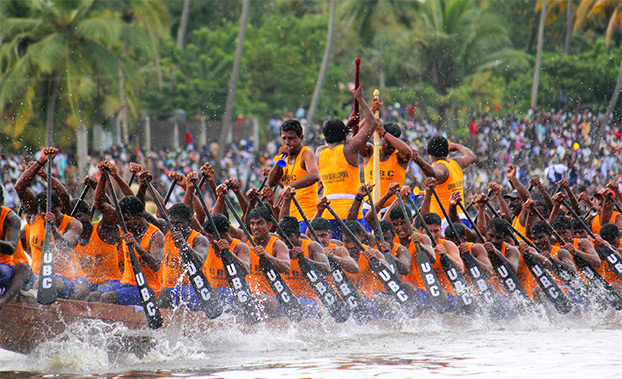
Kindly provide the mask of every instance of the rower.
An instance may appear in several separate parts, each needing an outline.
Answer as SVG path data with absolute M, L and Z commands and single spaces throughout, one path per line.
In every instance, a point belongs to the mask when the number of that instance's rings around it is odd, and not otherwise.
M 319 240 L 318 242 L 322 245 L 326 256 L 334 259 L 342 268 L 345 272 L 354 273 L 358 273 L 359 269 L 357 262 L 351 257 L 347 249 L 343 247 L 340 241 L 332 239 L 332 231 L 330 221 L 324 218 L 316 218 L 311 221 L 311 227 L 315 230 Z
M 316 153 L 320 177 L 324 190 L 324 196 L 331 200 L 331 205 L 339 217 L 344 220 L 355 196 L 357 189 L 360 185 L 360 170 L 358 164 L 359 151 L 363 148 L 377 127 L 378 123 L 371 109 L 364 100 L 362 86 L 353 90 L 355 98 L 359 103 L 364 115 L 358 134 L 347 140 L 348 127 L 341 120 L 337 119 L 330 120 L 325 123 L 322 131 L 327 143 L 317 148 Z M 327 218 L 331 222 L 334 238 L 341 240 L 342 236 L 338 223 L 331 214 Z M 357 117 L 352 114 L 347 124 L 353 123 Z M 356 218 L 363 222 L 360 210 Z M 365 225 L 368 231 L 369 226 Z
M 607 188 L 600 191 L 594 194 L 595 206 L 599 213 L 593 218 L 591 225 L 591 229 L 593 233 L 598 234 L 602 225 L 610 222 L 617 225 L 619 229 L 622 228 L 622 214 L 621 214 L 614 210 L 615 193 L 612 190 Z
M 564 216 L 558 216 L 551 222 L 551 226 L 566 243 L 562 247 L 568 251 L 573 252 L 585 260 L 588 264 L 594 268 L 600 267 L 602 263 L 600 258 L 589 239 L 585 238 L 573 238 L 572 225 L 572 221 L 568 218 Z M 560 246 L 560 242 L 558 240 L 554 246 Z
M 622 242 L 620 230 L 614 223 L 609 223 L 602 226 L 600 230 L 600 238 L 595 238 L 595 244 L 596 248 L 599 248 L 601 244 L 605 243 L 605 242 L 609 244 L 620 260 L 622 260 Z M 622 293 L 622 283 L 614 271 L 603 261 L 602 269 L 597 270 L 610 285 L 618 292 Z
M 28 166 L 15 185 L 15 189 L 26 212 L 38 214 L 30 229 L 30 244 L 33 262 L 32 267 L 33 273 L 38 277 L 41 265 L 46 222 L 51 223 L 52 235 L 55 247 L 54 260 L 55 273 L 56 277 L 54 283 L 58 298 L 84 300 L 90 291 L 90 284 L 83 274 L 78 262 L 73 252 L 73 247 L 77 245 L 82 229 L 81 222 L 63 213 L 61 209 L 61 202 L 59 196 L 55 193 L 51 193 L 51 200 L 52 208 L 50 213 L 46 213 L 47 195 L 44 191 L 36 196 L 29 189 L 37 173 L 48 161 L 56 156 L 58 149 L 47 147 L 42 150 L 40 157 L 36 162 Z
M 21 221 L 18 215 L 9 208 L 2 205 L 0 213 L 0 289 L 3 291 L 0 297 L 0 310 L 8 302 L 14 298 L 20 291 L 25 292 L 29 291 L 32 287 L 34 283 L 34 276 L 26 258 L 20 237 L 20 231 Z M 4 192 L 2 186 L 0 186 L 0 204 L 4 204 Z
M 178 246 L 184 243 L 188 245 L 188 252 L 194 255 L 202 265 L 208 253 L 208 239 L 190 227 L 192 216 L 190 208 L 182 203 L 176 203 L 166 211 L 173 229 L 166 231 L 165 238 L 161 272 L 162 280 L 162 289 L 158 298 L 158 305 L 163 308 L 177 307 L 184 303 L 190 310 L 202 310 L 202 305 L 184 269 Z
M 281 179 L 284 186 L 290 186 L 296 190 L 296 196 L 305 214 L 310 215 L 315 214 L 315 205 L 318 199 L 318 190 L 319 172 L 313 151 L 307 146 L 302 145 L 304 138 L 302 126 L 298 120 L 287 120 L 282 123 L 280 127 L 280 133 L 282 145 L 279 149 L 279 154 L 285 154 L 285 167 L 275 164 L 271 170 L 268 179 L 268 186 L 275 187 Z M 300 229 L 303 234 L 306 231 L 307 227 L 299 211 L 295 208 L 289 213 L 298 220 Z

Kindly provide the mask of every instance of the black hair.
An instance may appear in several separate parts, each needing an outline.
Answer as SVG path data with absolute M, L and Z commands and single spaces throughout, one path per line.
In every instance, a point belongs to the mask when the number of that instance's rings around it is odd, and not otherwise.
M 401 135 L 401 128 L 395 123 L 386 123 L 388 124 L 384 124 L 383 126 L 386 132 L 392 135 L 397 138 L 399 138 Z
M 45 191 L 36 195 L 35 202 L 39 210 L 44 211 L 46 210 L 47 204 L 47 194 Z M 56 193 L 52 192 L 51 194 L 51 198 L 52 208 L 59 207 L 60 207 L 60 199 L 58 195 Z
M 119 203 L 119 208 L 120 206 L 121 213 L 134 215 L 143 213 L 145 209 L 145 204 L 139 199 L 135 196 L 124 196 Z
M 295 217 L 291 216 L 285 216 L 280 220 L 279 225 L 283 230 L 287 236 L 291 235 L 295 235 L 300 233 L 299 224 L 298 220 Z
M 490 220 L 487 225 L 487 229 L 493 230 L 505 236 L 510 237 L 512 236 L 512 233 L 505 220 L 501 219 L 502 218 L 495 217 Z
M 330 231 L 332 228 L 329 220 L 328 220 L 324 218 L 316 218 L 312 220 L 311 219 L 310 223 L 313 228 L 317 231 Z
M 540 200 L 536 200 L 534 204 L 538 207 L 543 207 L 544 211 L 548 213 L 548 207 L 544 201 Z
M 80 212 L 81 213 L 85 213 L 83 214 L 90 215 L 91 213 L 91 209 L 86 202 L 83 201 L 78 199 L 73 199 L 71 202 L 72 209 L 76 208 L 76 213 Z M 76 206 L 77 203 L 77 208 Z
M 614 243 L 616 238 L 620 237 L 620 232 L 616 224 L 611 223 L 607 223 L 602 226 L 600 230 L 600 236 L 606 241 L 612 244 Z
M 453 228 L 449 227 L 446 228 L 444 233 L 446 238 L 451 240 L 458 241 L 458 239 L 464 240 L 466 235 L 466 227 L 461 223 L 452 223 L 454 228 L 455 228 L 459 238 L 456 237 L 453 231 Z
M 272 222 L 272 218 L 271 218 L 269 213 L 270 211 L 264 207 L 260 205 L 254 208 L 249 214 L 249 220 L 257 220 L 262 219 L 268 223 Z
M 186 205 L 182 203 L 176 203 L 168 209 L 168 212 L 169 216 L 177 216 L 181 217 L 184 221 L 190 222 L 192 219 L 192 215 L 189 207 Z
M 541 233 L 546 233 L 544 234 L 550 235 L 551 231 L 549 225 L 544 221 L 537 221 L 531 228 L 531 234 L 533 235 Z
M 345 224 L 355 235 L 362 235 L 363 233 L 363 228 L 361 224 L 357 221 L 353 220 L 347 220 L 346 219 Z M 344 235 L 347 233 L 343 233 Z
M 449 145 L 447 140 L 443 136 L 436 135 L 431 138 L 428 143 L 427 148 L 427 152 L 431 157 L 441 158 L 446 157 L 449 153 Z
M 224 234 L 229 232 L 230 223 L 226 216 L 216 213 L 212 215 L 213 221 L 219 234 Z M 206 233 L 214 235 L 215 233 L 214 229 L 208 219 L 203 227 Z
M 391 220 L 400 219 L 406 219 L 404 216 L 404 212 L 403 212 L 401 207 L 395 207 L 390 211 L 389 215 L 391 219 Z M 410 209 L 406 208 L 405 208 L 407 215 L 408 220 L 410 220 L 411 214 L 411 213 Z
M 429 213 L 424 215 L 423 216 L 423 222 L 424 220 L 426 225 L 442 225 L 442 221 L 439 215 L 435 213 Z M 421 219 L 417 219 L 417 227 L 422 229 L 423 225 Z
M 572 224 L 571 220 L 567 217 L 563 216 L 558 216 L 551 222 L 551 226 L 556 230 L 572 230 Z
M 290 119 L 283 122 L 280 127 L 280 132 L 294 131 L 299 138 L 303 136 L 303 130 L 301 125 L 299 121 L 294 119 Z
M 575 230 L 581 229 L 582 231 L 584 228 L 583 224 L 580 220 L 576 219 L 572 219 L 571 223 L 572 225 L 572 229 Z
M 390 232 L 393 236 L 395 233 L 395 231 L 393 226 L 392 223 L 386 220 L 381 220 L 379 223 L 381 231 L 384 232 Z
M 327 121 L 324 126 L 322 132 L 324 136 L 327 143 L 332 143 L 341 141 L 345 139 L 347 134 L 347 128 L 343 121 L 339 119 L 332 119 Z

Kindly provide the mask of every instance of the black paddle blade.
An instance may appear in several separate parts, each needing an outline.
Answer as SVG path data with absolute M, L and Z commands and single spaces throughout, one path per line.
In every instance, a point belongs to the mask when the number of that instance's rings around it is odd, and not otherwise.
M 243 312 L 243 317 L 248 324 L 255 324 L 266 317 L 256 302 L 252 294 L 246 281 L 232 255 L 231 251 L 225 250 L 221 255 L 228 282 L 234 298 L 237 303 Z
M 522 308 L 526 306 L 533 307 L 534 303 L 514 273 L 495 252 L 487 254 L 490 260 L 494 271 L 505 289 L 509 297 L 518 308 Z
M 427 254 L 417 247 L 416 262 L 428 295 L 430 307 L 435 311 L 439 313 L 446 313 L 450 310 L 448 299 L 446 292 L 442 287 L 438 279 Z
M 391 296 L 400 304 L 403 311 L 411 318 L 416 318 L 421 314 L 424 308 L 423 306 L 416 297 L 410 295 L 405 289 L 402 284 L 395 279 L 395 275 L 375 257 L 372 257 L 369 261 L 369 267 L 376 275 Z
M 606 261 L 607 264 L 610 268 L 616 274 L 618 278 L 622 280 L 622 263 L 613 250 L 603 244 L 598 251 L 600 256 L 602 260 Z
M 219 295 L 216 290 L 213 289 L 201 269 L 201 266 L 192 252 L 187 251 L 188 245 L 184 245 L 180 250 L 180 255 L 185 272 L 188 277 L 191 284 L 196 293 L 203 310 L 209 319 L 214 319 L 220 316 L 223 312 L 223 307 Z
M 617 310 L 622 310 L 622 298 L 599 273 L 590 266 L 589 263 L 579 256 L 575 254 L 574 259 L 575 263 L 579 269 L 592 286 L 587 288 L 592 290 L 592 294 L 596 297 L 596 300 L 607 305 L 611 305 Z
M 468 275 L 470 276 L 471 280 L 479 295 L 483 306 L 491 318 L 501 318 L 507 316 L 507 311 L 497 296 L 494 290 L 490 285 L 485 275 L 481 270 L 474 257 L 469 253 L 462 255 L 462 259 L 466 266 Z
M 263 273 L 277 298 L 282 306 L 287 317 L 293 322 L 297 323 L 301 321 L 304 315 L 304 310 L 298 299 L 293 294 L 273 265 L 268 259 L 261 255 L 259 262 Z
M 455 296 L 462 310 L 466 314 L 474 314 L 479 308 L 476 302 L 475 296 L 468 286 L 462 275 L 457 269 L 451 259 L 446 256 L 446 254 L 441 254 L 440 257 L 441 266 L 454 290 Z
M 350 310 L 344 302 L 326 280 L 322 274 L 318 273 L 316 269 L 310 261 L 305 257 L 299 257 L 299 267 L 320 300 L 322 304 L 337 323 L 343 323 L 350 317 Z
M 329 263 L 331 267 L 331 277 L 341 297 L 349 308 L 356 322 L 360 325 L 365 324 L 371 321 L 373 317 L 369 309 L 355 287 L 340 266 L 332 257 L 328 257 Z
M 54 255 L 52 238 L 51 225 L 46 223 L 40 270 L 37 298 L 37 302 L 41 304 L 48 305 L 54 303 L 56 300 L 56 289 L 54 283 L 55 274 L 54 261 Z
M 148 285 L 144 276 L 143 272 L 132 245 L 128 245 L 128 248 L 135 278 L 147 320 L 148 326 L 153 329 L 159 329 L 163 324 L 163 319 L 159 309 L 156 303 L 156 298 L 155 294 Z
M 565 314 L 570 312 L 572 308 L 572 304 L 565 294 L 561 291 L 557 285 L 546 271 L 540 264 L 536 262 L 532 255 L 527 253 L 528 254 L 523 254 L 523 259 L 525 263 L 545 295 L 553 304 L 557 311 L 561 314 Z

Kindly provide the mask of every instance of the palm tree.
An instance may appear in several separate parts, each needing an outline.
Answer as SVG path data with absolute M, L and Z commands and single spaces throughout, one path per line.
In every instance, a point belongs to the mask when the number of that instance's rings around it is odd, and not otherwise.
M 606 47 L 608 47 L 616 31 L 620 31 L 622 27 L 622 2 L 619 0 L 583 0 L 577 10 L 577 16 L 574 27 L 575 31 L 581 30 L 586 26 L 588 19 L 594 17 L 598 21 L 607 25 L 605 36 Z M 622 86 L 622 58 L 615 87 L 604 116 L 600 123 L 595 131 L 592 151 L 594 155 L 599 153 L 599 147 L 603 129 L 609 123 L 614 108 L 617 103 Z
M 541 13 L 539 26 L 538 33 L 538 37 L 537 54 L 532 87 L 531 98 L 530 105 L 531 109 L 535 110 L 537 105 L 537 99 L 539 82 L 540 72 L 542 60 L 542 55 L 544 34 L 544 30 L 546 17 L 546 0 L 542 0 L 541 5 Z
M 313 125 L 316 112 L 320 96 L 327 72 L 329 62 L 330 62 L 335 33 L 336 7 L 336 0 L 331 0 L 330 5 L 330 18 L 327 36 L 327 41 L 323 58 L 317 82 L 313 92 L 307 119 L 309 125 Z

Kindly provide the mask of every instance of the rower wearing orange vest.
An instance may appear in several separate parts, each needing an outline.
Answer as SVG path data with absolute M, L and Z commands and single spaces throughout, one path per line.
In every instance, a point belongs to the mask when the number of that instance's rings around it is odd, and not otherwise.
M 598 192 L 594 195 L 595 205 L 599 212 L 593 219 L 591 225 L 591 229 L 593 233 L 598 234 L 600 231 L 601 226 L 607 223 L 611 223 L 616 224 L 620 229 L 622 226 L 622 214 L 614 210 L 613 202 L 615 198 L 615 193 L 610 189 L 605 189 Z
M 178 203 L 167 209 L 168 216 L 173 229 L 166 232 L 164 246 L 164 254 L 161 267 L 162 289 L 158 298 L 159 305 L 164 308 L 177 307 L 184 303 L 190 310 L 201 310 L 201 304 L 196 293 L 185 272 L 182 259 L 180 255 L 180 249 L 185 248 L 189 253 L 194 255 L 201 264 L 208 253 L 208 239 L 190 227 L 192 216 L 190 208 L 182 203 Z
M 285 243 L 270 234 L 270 229 L 274 227 L 269 214 L 265 207 L 259 206 L 251 211 L 249 215 L 250 222 L 249 227 L 253 240 L 257 244 L 254 248 L 249 240 L 247 243 L 251 250 L 250 259 L 250 272 L 247 278 L 247 282 L 251 290 L 268 315 L 273 316 L 279 316 L 283 315 L 283 310 L 263 273 L 260 263 L 260 258 L 264 257 L 272 263 L 277 271 L 283 274 L 289 274 L 291 267 L 291 263 L 288 249 Z
M 21 221 L 17 214 L 3 205 L 0 212 L 0 288 L 4 290 L 0 298 L 0 309 L 20 291 L 29 291 L 34 283 L 34 278 L 30 267 L 27 261 L 23 262 L 24 251 L 20 239 L 20 231 Z M 2 186 L 0 186 L 0 204 L 4 204 L 4 194 Z
M 596 248 L 608 243 L 611 248 L 615 251 L 619 260 L 622 261 L 622 243 L 620 231 L 616 224 L 609 223 L 602 226 L 600 230 L 600 239 L 597 235 L 595 242 Z M 599 270 L 597 270 L 610 285 L 619 292 L 622 293 L 622 282 L 611 268 L 608 263 L 603 260 L 602 264 Z
M 353 92 L 361 107 L 364 117 L 357 134 L 347 140 L 348 128 L 340 119 L 327 120 L 323 128 L 323 134 L 327 143 L 319 147 L 316 152 L 320 177 L 323 187 L 323 195 L 329 199 L 332 207 L 341 219 L 346 219 L 347 213 L 354 199 L 360 184 L 360 170 L 358 164 L 359 152 L 365 145 L 377 127 L 378 123 L 372 111 L 363 98 L 362 86 Z M 338 222 L 334 220 L 332 215 L 325 215 L 331 222 L 334 238 L 342 240 Z M 347 124 L 353 122 L 355 118 L 351 116 Z M 357 219 L 362 220 L 362 214 L 360 210 Z
M 279 223 L 290 242 L 294 245 L 290 250 L 291 269 L 289 274 L 285 275 L 284 279 L 287 285 L 306 310 L 307 315 L 317 315 L 319 310 L 319 301 L 316 294 L 311 286 L 306 279 L 299 265 L 299 257 L 306 257 L 315 267 L 318 273 L 330 274 L 330 267 L 322 246 L 317 242 L 306 239 L 302 239 L 296 219 L 291 216 L 284 216 Z
M 585 238 L 573 238 L 572 223 L 570 219 L 564 216 L 557 216 L 551 223 L 551 225 L 555 231 L 559 234 L 565 243 L 562 247 L 559 241 L 554 246 L 560 246 L 575 255 L 579 256 L 591 266 L 596 269 L 600 267 L 602 263 L 600 258 L 589 239 Z
M 224 215 L 214 213 L 212 217 L 217 230 L 221 238 L 220 240 L 216 240 L 216 234 L 210 222 L 205 222 L 204 229 L 210 244 L 206 259 L 202 269 L 211 286 L 219 291 L 220 297 L 231 309 L 236 309 L 237 305 L 230 289 L 229 284 L 221 256 L 221 252 L 227 250 L 231 251 L 232 256 L 243 276 L 248 275 L 250 268 L 250 251 L 249 246 L 238 239 L 231 237 L 230 232 L 230 225 L 229 221 Z
M 78 242 L 82 229 L 81 222 L 63 213 L 61 209 L 61 201 L 58 194 L 51 192 L 51 199 L 52 207 L 50 213 L 46 213 L 47 193 L 43 192 L 35 196 L 29 188 L 33 181 L 36 174 L 47 163 L 49 158 L 53 160 L 59 149 L 46 147 L 42 151 L 37 161 L 27 167 L 15 185 L 15 189 L 26 212 L 32 214 L 38 214 L 30 228 L 29 239 L 32 256 L 32 269 L 34 274 L 38 275 L 40 271 L 46 222 L 50 223 L 54 248 L 55 285 L 58 297 L 68 299 L 85 299 L 90 289 L 90 283 L 85 279 L 73 252 L 73 248 Z
M 351 257 L 346 248 L 336 244 L 341 242 L 335 240 L 331 240 L 332 234 L 330 222 L 326 219 L 321 217 L 311 220 L 311 225 L 314 229 L 324 250 L 326 256 L 331 258 L 340 265 L 343 270 L 347 273 L 357 273 L 359 269 L 357 262 Z
M 380 150 L 380 183 L 374 183 L 380 188 L 381 194 L 386 193 L 391 183 L 399 183 L 400 188 L 404 183 L 406 174 L 411 155 L 411 149 L 404 141 L 400 139 L 401 133 L 400 127 L 394 123 L 388 123 L 385 125 L 379 122 L 378 131 L 381 137 L 382 143 Z M 374 152 L 372 143 L 367 143 L 360 153 L 364 158 L 364 175 L 366 183 L 373 183 L 373 156 Z M 391 204 L 395 198 L 395 194 L 386 200 L 386 204 Z M 363 210 L 369 209 L 369 205 L 365 204 Z
M 279 154 L 287 154 L 285 161 L 287 165 L 283 168 L 276 164 L 272 168 L 268 177 L 268 185 L 272 187 L 276 186 L 281 179 L 284 186 L 290 186 L 296 190 L 296 197 L 302 208 L 305 214 L 310 216 L 315 213 L 315 205 L 318 199 L 318 189 L 319 173 L 314 153 L 309 147 L 301 145 L 304 139 L 302 126 L 298 120 L 287 120 L 280 125 L 280 133 L 282 145 L 279 149 Z M 297 208 L 293 208 L 289 213 L 298 220 L 301 232 L 306 231 L 306 225 Z
M 462 145 L 454 143 L 449 143 L 444 137 L 436 135 L 430 139 L 427 146 L 427 153 L 431 163 L 429 164 L 419 156 L 418 152 L 413 148 L 412 160 L 417 163 L 427 177 L 432 177 L 437 180 L 436 191 L 445 209 L 449 209 L 449 198 L 452 192 L 458 191 L 463 199 L 463 170 L 475 162 L 477 158 L 473 152 L 468 148 Z M 430 205 L 430 212 L 438 214 L 443 218 L 440 206 L 434 197 Z M 461 155 L 452 158 L 448 158 L 449 153 L 455 151 Z M 448 220 L 443 220 L 442 229 L 447 225 Z

